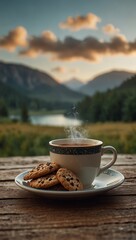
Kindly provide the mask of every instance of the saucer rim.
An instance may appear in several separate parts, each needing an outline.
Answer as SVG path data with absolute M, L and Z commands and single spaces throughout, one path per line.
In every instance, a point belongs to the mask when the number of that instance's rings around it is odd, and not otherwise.
M 110 170 L 115 173 L 119 175 L 120 175 L 120 179 L 115 183 L 113 181 L 113 184 L 108 186 L 102 187 L 96 189 L 92 188 L 91 187 L 86 189 L 75 191 L 63 191 L 40 189 L 33 188 L 29 186 L 23 184 L 27 182 L 23 180 L 23 176 L 28 172 L 31 170 L 27 170 L 19 174 L 15 177 L 15 181 L 16 185 L 23 189 L 36 194 L 39 195 L 46 197 L 61 198 L 61 197 L 65 198 L 78 197 L 85 197 L 93 195 L 95 195 L 112 190 L 112 189 L 117 187 L 123 183 L 125 179 L 124 175 L 118 171 L 111 168 L 107 169 Z M 100 174 L 94 181 L 97 179 L 99 179 L 102 174 L 104 174 L 104 172 Z

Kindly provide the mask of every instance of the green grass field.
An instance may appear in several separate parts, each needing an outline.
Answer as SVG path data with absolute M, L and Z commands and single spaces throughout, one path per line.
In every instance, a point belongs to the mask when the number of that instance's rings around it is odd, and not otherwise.
M 0 123 L 0 157 L 5 156 L 3 157 L 10 156 L 33 156 L 48 155 L 49 153 L 48 142 L 52 139 L 59 138 L 63 138 L 67 137 L 67 135 L 64 127 L 56 127 L 38 126 L 34 126 L 29 124 L 13 123 Z M 88 138 L 93 138 L 98 139 L 103 141 L 104 145 L 111 145 L 115 147 L 119 153 L 132 153 L 130 154 L 136 153 L 136 123 L 98 123 L 96 124 L 90 124 L 81 126 L 78 130 L 85 131 Z

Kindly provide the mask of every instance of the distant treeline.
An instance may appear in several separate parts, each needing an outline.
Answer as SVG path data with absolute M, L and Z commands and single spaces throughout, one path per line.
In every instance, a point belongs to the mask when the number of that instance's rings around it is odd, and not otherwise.
M 124 121 L 131 122 L 136 121 L 136 75 L 126 81 L 119 87 L 112 90 L 109 90 L 103 93 L 98 92 L 94 95 L 91 97 L 86 97 L 83 101 L 78 104 L 79 114 L 80 118 L 85 121 L 92 122 L 96 122 L 117 121 Z
M 24 91 L 23 94 L 20 90 L 12 88 L 11 86 L 8 86 L 4 84 L 0 81 L 0 117 L 4 117 L 8 116 L 9 111 L 12 110 L 20 110 L 25 107 L 29 112 L 29 110 L 34 111 L 48 110 L 61 109 L 66 109 L 66 110 L 72 107 L 72 103 L 68 102 L 59 101 L 59 95 L 58 97 L 58 101 L 45 101 L 40 99 L 32 98 L 24 94 Z
M 20 113 L 21 119 L 24 122 L 28 122 L 29 120 L 29 111 L 37 112 L 44 111 L 60 110 L 64 110 L 65 109 L 66 111 L 72 108 L 72 104 L 67 102 L 45 102 L 33 99 L 27 99 L 27 96 L 25 102 L 23 98 L 22 100 L 20 97 L 20 100 L 12 99 L 9 97 L 8 96 L 6 100 L 0 96 L 0 118 L 7 117 L 5 118 L 9 117 L 10 113 L 12 110 L 16 110 Z
M 37 112 L 43 110 L 47 111 L 56 110 L 66 110 L 66 111 L 72 108 L 72 102 L 65 101 L 61 101 L 60 96 L 58 96 L 58 100 L 56 101 L 54 100 L 53 102 L 52 97 L 48 100 L 46 100 L 29 96 L 29 94 L 20 89 L 4 83 L 0 80 L 0 117 L 6 117 L 10 111 L 11 110 L 18 110 L 22 111 L 22 107 L 24 110 L 24 107 L 27 108 L 27 111 L 35 111 Z

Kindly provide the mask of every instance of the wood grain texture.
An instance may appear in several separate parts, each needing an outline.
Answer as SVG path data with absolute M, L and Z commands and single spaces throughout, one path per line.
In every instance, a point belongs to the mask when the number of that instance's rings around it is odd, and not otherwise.
M 44 198 L 37 196 L 17 187 L 14 181 L 15 177 L 20 173 L 35 166 L 40 162 L 44 162 L 45 160 L 49 160 L 49 156 L 45 157 L 25 157 L 1 158 L 0 161 L 0 239 L 3 240 L 13 239 L 18 240 L 22 239 L 41 240 L 45 239 L 52 240 L 73 240 L 77 239 L 82 240 L 95 240 L 99 239 L 110 240 L 118 239 L 125 240 L 136 240 L 136 155 L 119 155 L 116 163 L 113 168 L 124 174 L 125 178 L 125 182 L 120 186 L 104 194 L 84 199 L 58 200 L 53 200 Z M 112 155 L 105 155 L 103 162 L 107 162 Z

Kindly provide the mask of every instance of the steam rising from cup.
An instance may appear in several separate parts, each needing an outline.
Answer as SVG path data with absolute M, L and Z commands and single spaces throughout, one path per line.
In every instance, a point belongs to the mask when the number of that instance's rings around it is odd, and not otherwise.
M 65 131 L 67 135 L 67 137 L 72 139 L 73 140 L 79 141 L 78 140 L 78 139 L 85 138 L 87 138 L 87 133 L 85 129 L 81 129 L 83 128 L 79 126 L 75 126 L 73 123 L 73 125 L 65 128 Z M 73 119 L 77 119 L 78 118 L 78 114 L 77 110 L 75 106 L 73 106 L 72 110 L 73 111 L 69 113 L 69 116 L 73 118 Z

